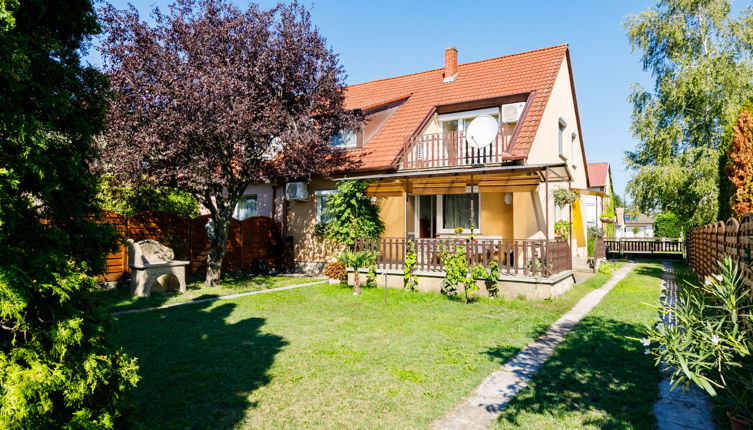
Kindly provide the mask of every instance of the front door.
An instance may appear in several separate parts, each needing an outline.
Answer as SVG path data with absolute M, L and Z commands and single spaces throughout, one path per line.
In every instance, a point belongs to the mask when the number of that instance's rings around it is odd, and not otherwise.
M 435 196 L 431 195 L 417 195 L 418 201 L 417 209 L 418 215 L 418 238 L 434 238 L 436 234 L 435 210 L 436 200 Z

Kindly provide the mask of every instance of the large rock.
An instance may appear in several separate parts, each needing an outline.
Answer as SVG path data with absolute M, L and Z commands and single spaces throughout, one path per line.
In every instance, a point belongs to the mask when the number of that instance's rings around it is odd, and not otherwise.
M 145 263 L 152 263 L 152 264 L 160 262 L 171 261 L 174 259 L 174 253 L 172 249 L 163 245 L 156 241 L 147 239 L 138 242 Z

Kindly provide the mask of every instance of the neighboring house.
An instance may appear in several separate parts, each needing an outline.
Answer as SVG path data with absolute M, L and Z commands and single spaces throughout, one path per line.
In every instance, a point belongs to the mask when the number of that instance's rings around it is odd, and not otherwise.
M 624 213 L 624 219 L 621 236 L 623 238 L 654 238 L 654 217 L 650 214 L 642 214 L 632 215 L 628 213 Z
M 597 227 L 601 229 L 604 223 L 600 220 L 601 215 L 607 212 L 610 201 L 612 197 L 612 181 L 609 163 L 602 162 L 600 163 L 589 163 L 587 167 L 590 186 L 583 199 L 585 202 L 586 210 L 587 225 Z

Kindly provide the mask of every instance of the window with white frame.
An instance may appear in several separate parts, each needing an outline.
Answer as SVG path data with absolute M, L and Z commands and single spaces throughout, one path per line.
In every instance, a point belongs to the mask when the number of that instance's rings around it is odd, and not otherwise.
M 352 148 L 357 146 L 357 134 L 354 132 L 342 132 L 332 137 L 332 145 L 336 147 L 345 148 Z
M 326 223 L 330 220 L 330 216 L 326 213 L 327 201 L 330 196 L 338 192 L 337 190 L 319 190 L 315 192 L 316 210 L 316 218 L 317 222 L 321 222 Z
M 558 150 L 560 155 L 565 156 L 565 134 L 567 123 L 561 116 L 558 122 Z
M 462 227 L 465 231 L 469 232 L 473 223 L 473 232 L 479 233 L 480 229 L 480 215 L 479 194 L 475 191 L 474 193 L 442 195 L 437 196 L 437 224 L 439 233 L 452 233 L 458 227 Z M 471 219 L 471 206 L 473 209 L 473 219 Z
M 233 218 L 242 221 L 251 217 L 257 216 L 258 211 L 257 206 L 257 195 L 246 195 L 242 196 L 236 205 L 233 214 Z

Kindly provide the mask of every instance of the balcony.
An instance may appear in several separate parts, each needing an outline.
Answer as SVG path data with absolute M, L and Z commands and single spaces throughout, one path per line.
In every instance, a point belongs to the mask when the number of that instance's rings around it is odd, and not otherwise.
M 495 139 L 488 145 L 482 148 L 476 148 L 467 141 L 465 131 L 429 134 L 425 134 L 405 139 L 401 164 L 401 169 L 415 169 L 438 168 L 484 165 L 510 161 L 514 159 L 509 152 L 515 130 L 502 128 L 498 132 Z

